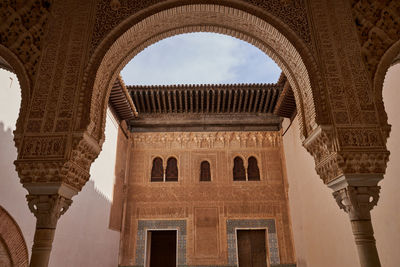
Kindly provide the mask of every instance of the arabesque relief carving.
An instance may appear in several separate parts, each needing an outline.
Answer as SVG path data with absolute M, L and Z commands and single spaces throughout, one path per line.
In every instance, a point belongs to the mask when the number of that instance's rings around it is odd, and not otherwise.
M 132 1 L 124 0 L 100 0 L 97 4 L 97 9 L 95 27 L 94 31 L 95 35 L 92 41 L 92 52 L 96 48 L 109 32 L 121 23 L 131 15 L 143 10 L 150 9 L 153 5 L 160 4 L 168 1 L 158 0 Z M 310 31 L 307 18 L 306 7 L 304 0 L 271 0 L 267 2 L 258 0 L 246 0 L 242 3 L 248 3 L 267 12 L 283 21 L 292 30 L 302 38 L 307 43 L 311 42 Z M 238 5 L 228 1 L 220 1 L 215 2 L 222 5 L 226 4 L 233 5 Z M 200 1 L 186 1 L 182 4 L 196 4 L 196 2 L 201 3 Z M 175 6 L 170 4 L 169 4 L 169 8 Z
M 23 139 L 23 143 L 20 155 L 20 159 L 25 159 L 39 157 L 59 158 L 63 158 L 65 153 L 67 139 L 66 136 L 55 136 L 53 137 L 26 137 Z
M 72 148 L 64 146 L 58 145 L 56 141 L 52 137 L 48 137 L 46 142 L 44 137 L 37 138 L 33 138 L 33 143 L 32 148 L 27 148 L 21 151 L 24 153 L 15 161 L 16 169 L 19 175 L 22 184 L 30 183 L 51 182 L 62 182 L 71 186 L 80 191 L 88 180 L 90 176 L 89 172 L 91 164 L 98 155 L 100 151 L 99 145 L 89 135 L 78 135 L 71 138 L 65 143 L 71 143 Z M 65 153 L 62 149 L 67 149 Z
M 360 44 L 362 48 L 361 50 L 364 62 L 372 80 L 380 60 L 389 47 L 400 39 L 400 1 L 368 1 L 354 0 L 351 2 L 352 6 L 352 12 L 359 39 Z
M 43 47 L 43 41 L 46 27 L 50 13 L 50 9 L 52 0 L 38 1 L 39 0 L 17 1 L 5 0 L 0 5 L 0 43 L 12 50 L 23 63 L 30 78 L 33 81 L 38 69 L 38 65 Z
M 328 128 L 320 127 L 312 136 L 303 143 L 308 152 L 314 157 L 316 170 L 325 184 L 326 184 L 345 174 L 364 174 L 369 173 L 374 174 L 384 174 L 389 157 L 389 153 L 386 148 L 386 144 L 379 138 L 380 134 L 375 135 L 375 131 L 368 129 L 342 129 L 341 133 L 340 131 L 338 136 L 332 128 Z M 362 149 L 367 147 L 368 150 Z
M 204 133 L 198 132 L 194 133 L 184 132 L 171 132 L 169 133 L 132 133 L 133 146 L 137 148 L 160 148 L 164 147 L 169 148 L 175 147 L 180 148 L 198 148 L 229 147 L 277 147 L 281 145 L 280 132 L 208 132 Z

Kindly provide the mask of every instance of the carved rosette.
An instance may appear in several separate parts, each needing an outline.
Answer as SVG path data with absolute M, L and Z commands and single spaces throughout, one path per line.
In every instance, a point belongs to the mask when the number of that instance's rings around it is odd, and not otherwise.
M 349 186 L 334 192 L 333 195 L 339 207 L 349 214 L 350 220 L 371 220 L 370 210 L 375 206 L 376 206 L 379 199 L 380 186 Z
M 28 204 L 30 211 L 34 214 L 37 219 L 37 228 L 56 228 L 57 222 L 61 215 L 63 215 L 68 209 L 72 203 L 72 200 L 71 200 L 59 195 L 55 194 L 53 195 L 28 195 L 26 196 Z
M 344 174 L 384 174 L 386 169 L 387 163 L 389 159 L 389 151 L 387 151 L 385 144 L 380 137 L 378 133 L 369 129 L 366 130 L 362 128 L 357 130 L 351 129 L 346 131 L 338 129 L 335 132 L 332 127 L 319 126 L 309 138 L 304 141 L 303 145 L 314 158 L 315 162 L 316 170 L 326 185 Z M 335 134 L 338 130 L 340 134 Z

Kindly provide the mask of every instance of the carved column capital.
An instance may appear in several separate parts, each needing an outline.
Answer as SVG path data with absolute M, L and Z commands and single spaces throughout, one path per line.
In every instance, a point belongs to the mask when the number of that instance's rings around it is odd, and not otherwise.
M 376 184 L 383 178 L 378 176 L 366 175 L 350 176 L 342 176 L 337 180 L 328 184 L 329 187 L 334 190 L 333 195 L 339 207 L 348 213 L 351 221 L 360 220 L 371 220 L 370 212 L 377 204 L 379 199 L 380 187 Z
M 355 186 L 350 186 L 339 190 L 332 193 L 339 207 L 349 214 L 350 220 L 371 220 L 370 210 L 375 206 L 376 206 L 379 199 L 380 186 L 366 187 L 368 186 L 353 187 Z
M 72 203 L 72 200 L 54 193 L 53 195 L 27 195 L 26 197 L 30 211 L 34 214 L 37 219 L 37 228 L 50 228 L 55 229 L 57 224 L 58 219 L 66 212 Z

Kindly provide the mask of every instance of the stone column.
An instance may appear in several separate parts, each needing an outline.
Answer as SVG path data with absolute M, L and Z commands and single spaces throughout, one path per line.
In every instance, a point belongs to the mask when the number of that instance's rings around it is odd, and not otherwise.
M 361 267 L 379 267 L 381 266 L 376 246 L 372 224 L 370 210 L 378 203 L 380 188 L 377 184 L 383 177 L 378 175 L 353 175 L 349 176 L 347 175 L 337 179 L 328 184 L 329 187 L 334 190 L 333 196 L 341 209 L 348 213 L 351 223 L 353 233 L 357 247 L 360 264 Z
M 36 184 L 32 184 L 30 185 L 23 185 L 29 190 L 30 194 L 26 196 L 29 208 L 36 218 L 37 219 L 31 258 L 30 267 L 46 267 L 48 266 L 57 224 L 59 217 L 67 211 L 72 202 L 71 197 L 76 194 L 76 191 L 61 184 L 40 185 Z

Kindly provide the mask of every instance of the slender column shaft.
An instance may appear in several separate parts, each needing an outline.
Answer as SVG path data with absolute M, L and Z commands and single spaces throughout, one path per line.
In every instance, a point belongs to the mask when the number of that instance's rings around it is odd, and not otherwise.
M 72 202 L 72 200 L 58 194 L 52 194 L 50 195 L 27 195 L 28 206 L 37 219 L 31 258 L 30 267 L 46 267 L 48 266 L 57 224 L 59 217 L 67 211 Z
M 34 237 L 34 243 L 32 249 L 32 253 L 31 258 L 30 267 L 47 267 L 49 263 L 50 255 L 52 249 L 52 245 L 54 238 L 55 233 L 55 229 L 44 229 L 36 228 L 35 234 Z
M 373 227 L 372 227 L 370 210 L 378 203 L 380 188 L 377 184 L 381 177 L 372 177 L 365 176 L 361 177 L 344 177 L 327 185 L 334 190 L 333 195 L 339 207 L 345 211 L 349 216 L 355 241 L 357 247 L 360 264 L 361 267 L 381 267 L 375 241 Z
M 381 266 L 376 246 L 375 238 L 374 237 L 374 233 L 372 225 L 371 220 L 351 220 L 352 229 L 356 244 L 361 267 L 379 267 Z

